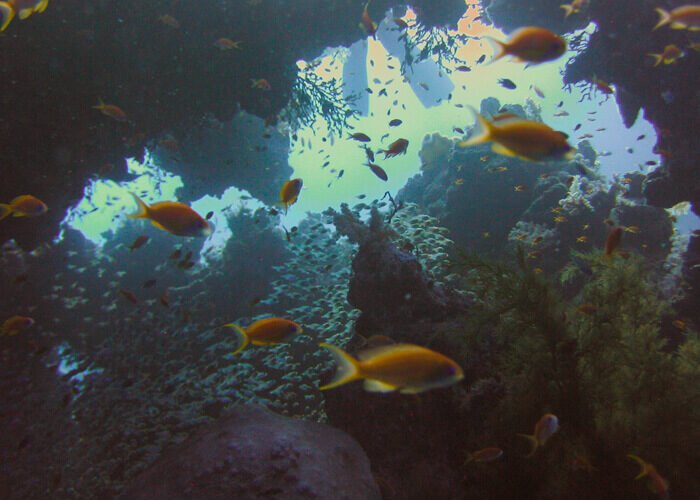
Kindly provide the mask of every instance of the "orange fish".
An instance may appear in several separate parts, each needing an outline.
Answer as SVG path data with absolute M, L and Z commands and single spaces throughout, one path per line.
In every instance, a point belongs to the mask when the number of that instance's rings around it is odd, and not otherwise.
M 243 42 L 239 41 L 234 41 L 228 38 L 224 38 L 222 37 L 215 41 L 213 45 L 217 47 L 222 50 L 229 50 L 236 49 L 241 50 L 240 44 Z
M 606 240 L 604 250 L 604 255 L 610 259 L 615 251 L 616 251 L 620 244 L 623 232 L 623 228 L 620 226 L 612 226 L 609 230 Z
M 371 0 L 365 4 L 363 12 L 361 18 L 361 26 L 369 36 L 372 36 L 376 41 L 376 34 L 378 27 L 377 23 L 374 22 L 369 15 L 368 11 L 368 7 L 371 2 Z
M 154 226 L 177 236 L 195 237 L 208 236 L 212 233 L 212 228 L 209 223 L 190 207 L 182 203 L 169 201 L 158 202 L 150 206 L 145 203 L 136 195 L 131 193 L 138 206 L 138 212 L 128 215 L 129 218 L 145 219 L 149 219 Z
M 379 178 L 384 181 L 388 181 L 388 176 L 385 170 L 378 165 L 371 162 L 368 162 L 368 166 L 373 173 Z
M 254 345 L 274 345 L 285 341 L 295 335 L 302 333 L 303 330 L 301 326 L 293 321 L 287 319 L 274 317 L 275 318 L 267 318 L 256 321 L 247 328 L 243 328 L 233 323 L 227 324 L 223 326 L 233 328 L 240 338 L 240 345 L 232 354 L 237 354 L 251 343 Z
M 33 217 L 42 215 L 46 213 L 48 209 L 47 205 L 37 198 L 31 195 L 22 195 L 15 198 L 8 204 L 4 204 L 0 203 L 0 221 L 11 214 L 15 217 Z
M 476 115 L 479 130 L 468 139 L 457 144 L 461 148 L 493 141 L 492 150 L 496 153 L 533 162 L 566 159 L 572 159 L 576 150 L 568 144 L 566 135 L 551 128 L 543 123 L 517 118 L 512 118 L 490 122 L 472 108 L 472 112 Z
M 660 21 L 654 27 L 652 31 L 670 23 L 671 29 L 687 29 L 691 31 L 700 31 L 700 5 L 686 5 L 675 8 L 669 12 L 661 8 L 655 8 L 656 12 L 660 15 Z
M 150 238 L 146 235 L 142 235 L 138 237 L 134 240 L 134 241 L 129 247 L 130 250 L 135 250 L 142 247 L 143 245 L 147 243 Z
M 661 476 L 653 465 L 648 463 L 638 456 L 632 454 L 628 454 L 627 457 L 637 462 L 640 466 L 640 473 L 635 477 L 635 481 L 644 477 L 649 477 L 649 486 L 660 498 L 665 500 L 669 498 L 669 483 Z
M 598 308 L 594 305 L 589 303 L 585 303 L 578 306 L 577 305 L 576 311 L 583 314 L 590 315 L 596 312 Z
M 251 79 L 251 88 L 254 88 L 266 91 L 270 91 L 272 89 L 271 85 L 266 79 L 262 78 L 260 79 Z
M 169 294 L 167 290 L 165 290 L 159 298 L 159 301 L 163 306 L 167 308 L 169 307 L 170 299 Z
M 125 112 L 118 106 L 111 104 L 105 104 L 100 97 L 98 104 L 92 107 L 100 111 L 105 115 L 118 121 L 123 122 L 127 121 L 127 116 Z
M 465 463 L 474 462 L 482 463 L 489 462 L 499 459 L 503 454 L 503 450 L 499 448 L 495 447 L 489 447 L 473 452 L 469 452 L 467 455 L 467 459 Z
M 162 23 L 173 28 L 180 28 L 180 23 L 176 18 L 171 15 L 167 14 L 165 14 L 158 17 L 158 20 Z
M 386 159 L 400 155 L 406 153 L 409 142 L 408 140 L 402 138 L 395 141 L 391 144 L 387 150 L 381 150 L 378 152 L 386 154 L 385 155 L 384 159 Z
M 120 289 L 119 292 L 124 298 L 130 302 L 135 305 L 138 305 L 138 299 L 136 295 L 131 291 L 126 289 Z
M 549 438 L 551 438 L 559 429 L 559 424 L 558 417 L 550 413 L 546 413 L 540 418 L 536 424 L 532 435 L 518 434 L 523 437 L 524 437 L 532 442 L 532 451 L 526 456 L 529 457 L 533 456 L 537 449 L 545 445 Z
M 655 59 L 654 67 L 655 67 L 661 64 L 668 65 L 675 63 L 678 59 L 682 58 L 685 54 L 679 47 L 674 44 L 667 44 L 662 53 L 648 53 L 647 55 Z
M 686 323 L 682 320 L 677 320 L 679 319 L 672 321 L 672 325 L 676 328 L 681 331 L 684 331 L 686 328 Z
M 397 391 L 408 394 L 413 394 L 453 384 L 464 378 L 462 368 L 449 358 L 432 350 L 411 344 L 398 344 L 378 347 L 360 352 L 357 360 L 338 347 L 327 343 L 318 344 L 331 351 L 338 365 L 338 369 L 332 381 L 319 388 L 323 390 L 331 389 L 355 380 L 364 379 L 364 389 L 370 392 L 392 392 Z
M 285 182 L 280 191 L 280 204 L 284 207 L 286 215 L 289 206 L 295 204 L 297 200 L 303 185 L 302 179 L 296 178 Z
M 3 335 L 11 336 L 16 335 L 22 331 L 32 326 L 35 322 L 33 318 L 19 315 L 15 315 L 4 321 L 0 327 L 0 336 Z
M 0 15 L 2 19 L 0 26 L 0 32 L 4 31 L 16 15 L 19 14 L 19 19 L 24 20 L 31 16 L 34 13 L 42 13 L 48 6 L 48 0 L 8 0 L 0 2 Z
M 591 81 L 596 88 L 602 93 L 606 95 L 610 95 L 614 93 L 614 90 L 611 85 L 604 81 L 599 79 L 594 76 Z
M 563 4 L 559 7 L 565 10 L 565 19 L 571 15 L 580 13 L 583 8 L 587 7 L 589 0 L 573 0 L 571 4 Z
M 517 30 L 512 34 L 507 42 L 501 42 L 489 37 L 483 37 L 498 46 L 498 51 L 492 61 L 492 62 L 508 55 L 514 56 L 517 61 L 537 64 L 554 60 L 558 58 L 565 53 L 567 46 L 565 40 L 556 34 L 544 28 L 534 27 L 525 27 Z

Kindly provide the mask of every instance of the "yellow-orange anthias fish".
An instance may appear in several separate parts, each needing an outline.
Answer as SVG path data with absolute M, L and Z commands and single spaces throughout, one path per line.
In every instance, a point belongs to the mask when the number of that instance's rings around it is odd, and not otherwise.
M 409 144 L 409 141 L 403 138 L 399 138 L 391 144 L 390 144 L 388 149 L 384 150 L 380 150 L 379 153 L 384 153 L 385 156 L 384 159 L 392 158 L 401 154 L 406 154 L 407 149 Z
M 19 18 L 23 20 L 29 17 L 34 13 L 42 13 L 48 6 L 48 0 L 9 0 L 0 2 L 0 15 L 3 17 L 0 25 L 0 32 L 4 31 L 16 15 L 19 14 Z
M 117 121 L 123 122 L 127 121 L 127 115 L 119 106 L 111 104 L 105 104 L 100 97 L 98 104 L 92 107 L 93 109 L 97 109 L 105 115 Z
M 565 40 L 558 35 L 544 28 L 534 27 L 525 27 L 517 30 L 511 35 L 508 41 L 502 42 L 489 37 L 483 37 L 497 46 L 498 50 L 492 62 L 508 55 L 514 56 L 517 61 L 537 64 L 554 60 L 558 58 L 566 52 L 567 46 Z
M 243 42 L 239 41 L 234 41 L 228 38 L 220 38 L 214 42 L 214 46 L 218 47 L 219 49 L 224 50 L 241 49 L 240 44 Z
M 674 44 L 666 45 L 662 53 L 648 53 L 647 55 L 653 58 L 655 62 L 654 65 L 655 67 L 661 64 L 669 65 L 675 63 L 679 59 L 685 55 L 685 54 L 679 47 Z
M 426 348 L 410 344 L 398 344 L 378 347 L 360 352 L 357 360 L 333 344 L 321 343 L 320 346 L 330 350 L 335 358 L 338 365 L 337 371 L 332 381 L 319 388 L 323 390 L 331 389 L 355 380 L 364 379 L 364 389 L 370 392 L 390 392 L 397 391 L 411 394 L 420 393 L 431 389 L 443 387 L 456 383 L 464 377 L 461 367 L 448 357 Z
M 378 26 L 371 18 L 369 14 L 368 9 L 371 0 L 366 3 L 362 14 L 361 21 L 361 26 L 366 32 L 370 36 L 376 39 L 376 34 Z
M 32 326 L 35 322 L 33 318 L 19 315 L 15 315 L 3 322 L 2 326 L 0 328 L 0 335 L 6 335 L 10 336 L 15 335 L 28 328 Z
M 648 476 L 650 489 L 657 494 L 659 498 L 665 500 L 669 498 L 669 483 L 661 476 L 653 465 L 648 463 L 640 457 L 632 454 L 628 454 L 627 457 L 637 462 L 640 466 L 640 473 L 634 478 L 637 480 Z
M 559 6 L 565 11 L 565 19 L 571 15 L 580 13 L 583 8 L 587 7 L 589 0 L 574 0 L 569 4 L 563 4 Z
M 465 463 L 473 462 L 477 462 L 481 463 L 490 462 L 499 459 L 503 454 L 503 449 L 496 447 L 489 447 L 476 451 L 467 453 L 467 459 Z
M 700 5 L 686 5 L 675 8 L 669 12 L 661 8 L 655 9 L 661 18 L 655 27 L 654 25 L 653 31 L 665 25 L 670 25 L 672 29 L 687 29 L 691 31 L 700 31 Z
M 519 435 L 531 441 L 532 445 L 531 451 L 526 457 L 532 457 L 538 448 L 544 446 L 549 439 L 559 430 L 559 422 L 558 417 L 550 413 L 546 413 L 539 419 L 534 428 L 534 431 L 532 435 L 520 434 Z
M 22 195 L 15 198 L 8 204 L 4 204 L 0 203 L 0 221 L 10 215 L 17 217 L 33 217 L 42 215 L 46 213 L 48 209 L 47 205 L 37 198 L 31 195 Z
M 231 354 L 237 354 L 250 344 L 257 345 L 274 345 L 288 340 L 295 335 L 302 333 L 303 329 L 300 325 L 288 319 L 274 317 L 272 318 L 267 318 L 256 321 L 247 328 L 243 328 L 235 324 L 231 323 L 224 325 L 233 329 L 239 336 L 241 341 L 240 346 Z
M 489 142 L 493 142 L 492 149 L 495 153 L 518 158 L 529 161 L 571 160 L 576 151 L 567 141 L 567 136 L 561 132 L 554 130 L 545 124 L 515 117 L 495 120 L 491 123 L 473 109 L 472 110 L 476 116 L 480 130 L 469 139 L 458 143 L 461 148 Z
M 280 199 L 279 203 L 284 207 L 286 213 L 289 207 L 294 204 L 297 200 L 301 190 L 303 186 L 303 179 L 297 178 L 285 182 L 282 187 L 280 191 Z
M 128 218 L 134 218 L 149 219 L 153 225 L 159 228 L 177 236 L 195 237 L 208 236 L 212 233 L 212 229 L 209 223 L 190 207 L 182 203 L 169 201 L 159 202 L 150 206 L 145 203 L 136 195 L 131 193 L 138 206 L 138 212 L 129 215 Z

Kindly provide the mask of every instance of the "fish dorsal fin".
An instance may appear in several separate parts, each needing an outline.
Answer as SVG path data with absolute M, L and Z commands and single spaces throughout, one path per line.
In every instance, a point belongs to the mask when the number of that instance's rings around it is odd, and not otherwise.
M 555 131 L 566 139 L 570 138 L 568 137 L 570 136 L 566 133 L 561 131 Z
M 504 113 L 500 113 L 492 117 L 492 120 L 494 123 L 501 124 L 505 121 L 519 120 L 523 119 L 519 116 L 513 113 L 506 112 Z
M 389 353 L 396 354 L 420 351 L 425 351 L 426 349 L 416 345 L 410 344 L 393 344 L 389 345 L 379 346 L 362 351 L 357 354 L 358 359 L 364 361 L 378 357 Z
M 385 383 L 375 379 L 366 379 L 363 384 L 363 388 L 369 392 L 374 392 L 385 393 L 392 392 L 396 391 L 397 387 L 387 383 Z

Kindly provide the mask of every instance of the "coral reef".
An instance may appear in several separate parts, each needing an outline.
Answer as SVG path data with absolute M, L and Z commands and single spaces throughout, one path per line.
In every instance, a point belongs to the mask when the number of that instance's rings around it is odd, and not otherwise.
M 312 498 L 379 499 L 379 491 L 370 471 L 370 465 L 361 447 L 349 436 L 327 425 L 278 416 L 259 406 L 242 405 L 236 407 L 228 414 L 202 429 L 184 442 L 170 450 L 155 464 L 139 476 L 125 489 L 122 498 L 129 499 L 167 498 L 172 499 L 205 498 L 257 498 L 270 496 L 288 498 Z
M 331 359 L 316 346 L 323 339 L 343 346 L 350 338 L 355 314 L 346 301 L 350 245 L 337 243 L 318 217 L 302 222 L 289 243 L 277 226 L 279 220 L 264 210 L 253 212 L 244 208 L 229 212 L 228 223 L 233 235 L 219 257 L 200 254 L 201 243 L 174 244 L 170 235 L 152 228 L 145 231 L 152 239 L 143 247 L 132 252 L 126 247 L 145 230 L 134 223 L 123 229 L 95 256 L 95 249 L 74 231 L 66 231 L 63 242 L 29 253 L 9 244 L 3 250 L 2 284 L 10 293 L 2 308 L 3 316 L 24 312 L 34 315 L 37 324 L 24 335 L 3 339 L 3 409 L 0 420 L 7 431 L 0 439 L 6 463 L 14 464 L 1 483 L 10 497 L 64 496 L 115 497 L 127 482 L 155 461 L 164 448 L 180 441 L 240 402 L 254 402 L 282 414 L 318 421 L 324 420 L 323 399 L 316 388 L 322 375 L 331 367 Z M 288 344 L 259 348 L 253 346 L 232 358 L 236 337 L 219 325 L 233 321 L 243 325 L 266 315 L 289 316 L 302 324 L 305 332 Z M 168 255 L 175 250 L 183 256 L 192 251 L 193 268 L 183 269 Z M 120 290 L 132 290 L 137 300 L 135 305 L 121 295 Z M 40 462 L 46 473 L 38 480 L 33 471 Z M 202 256 L 210 262 L 207 268 L 197 263 Z M 152 279 L 157 282 L 145 288 L 145 282 Z
M 623 248 L 643 253 L 660 268 L 669 251 L 672 226 L 668 214 L 662 209 L 646 205 L 641 190 L 645 177 L 638 173 L 628 174 L 611 185 L 597 174 L 597 154 L 586 140 L 578 144 L 579 151 L 573 161 L 545 163 L 535 169 L 523 162 L 491 153 L 487 146 L 479 146 L 462 150 L 453 148 L 449 139 L 434 134 L 425 138 L 421 152 L 422 166 L 421 173 L 410 180 L 397 197 L 401 202 L 416 202 L 450 231 L 450 236 L 459 247 L 486 257 L 505 259 L 519 243 L 526 245 L 531 266 L 549 272 L 561 270 L 569 261 L 569 249 L 584 250 L 602 246 L 607 235 L 607 226 L 601 222 L 608 218 L 618 224 L 633 226 L 625 234 Z M 503 110 L 538 120 L 537 108 L 527 113 L 523 107 L 504 105 L 492 97 L 481 102 L 481 113 L 489 117 Z
M 273 118 L 288 103 L 297 74 L 296 61 L 316 59 L 326 47 L 348 46 L 365 35 L 358 28 L 363 3 L 355 0 L 307 0 L 282 4 L 276 1 L 225 1 L 206 4 L 104 0 L 82 9 L 71 3 L 56 3 L 29 22 L 12 22 L 3 41 L 3 52 L 14 55 L 1 66 L 0 94 L 5 96 L 0 126 L 3 137 L 14 137 L 0 152 L 5 180 L 0 187 L 0 200 L 10 200 L 19 193 L 33 193 L 52 207 L 38 231 L 22 233 L 13 225 L 3 224 L 0 228 L 0 243 L 14 236 L 22 247 L 32 248 L 56 236 L 64 208 L 80 196 L 88 178 L 107 164 L 123 166 L 125 157 L 143 157 L 143 146 L 172 130 L 188 131 L 208 126 L 201 118 L 210 115 L 226 123 L 241 109 L 263 118 Z M 422 23 L 428 27 L 456 23 L 465 10 L 462 0 L 421 0 L 412 3 L 423 12 Z M 90 108 L 101 98 L 124 109 L 128 121 L 117 122 Z M 398 2 L 393 0 L 373 0 L 370 9 L 376 19 Z M 240 50 L 220 50 L 213 43 L 224 35 L 241 42 Z M 268 80 L 271 91 L 250 87 L 252 78 Z M 124 168 L 114 168 L 108 175 L 116 180 L 125 178 Z
M 376 206 L 371 207 L 368 225 L 363 224 L 347 205 L 342 205 L 340 214 L 331 209 L 324 214 L 332 217 L 337 230 L 360 246 L 352 262 L 352 273 L 347 299 L 350 304 L 362 311 L 357 323 L 358 331 L 375 330 L 386 324 L 398 325 L 423 319 L 437 320 L 464 307 L 464 302 L 459 298 L 450 294 L 427 275 L 417 257 L 423 251 L 430 252 L 435 261 L 447 260 L 448 256 L 434 240 L 442 240 L 443 248 L 450 243 L 440 229 L 429 224 L 430 217 L 417 214 L 406 215 L 396 221 L 396 225 L 384 223 L 383 217 Z M 418 249 L 410 238 L 423 240 L 423 245 Z M 430 238 L 429 232 L 435 236 Z
M 232 186 L 246 190 L 258 199 L 268 204 L 272 204 L 279 200 L 279 187 L 291 176 L 292 168 L 288 165 L 289 141 L 287 135 L 267 126 L 263 119 L 243 111 L 236 114 L 230 121 L 222 122 L 212 116 L 204 117 L 198 127 L 171 130 L 169 134 L 153 144 L 158 165 L 165 170 L 181 176 L 186 189 L 180 189 L 179 198 L 185 201 L 198 199 L 205 195 L 220 196 L 224 190 Z

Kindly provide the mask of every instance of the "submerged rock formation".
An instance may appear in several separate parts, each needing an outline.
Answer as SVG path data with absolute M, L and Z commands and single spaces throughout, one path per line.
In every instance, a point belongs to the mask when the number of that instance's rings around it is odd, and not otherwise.
M 359 244 L 359 249 L 353 260 L 348 299 L 349 303 L 363 311 L 355 327 L 362 331 L 382 325 L 399 325 L 420 320 L 438 320 L 445 317 L 450 311 L 454 313 L 465 306 L 465 302 L 442 287 L 426 272 L 413 251 L 415 245 L 405 240 L 389 225 L 384 223 L 382 216 L 376 206 L 371 209 L 369 224 L 365 225 L 351 212 L 347 205 L 343 205 L 340 213 L 330 210 L 326 213 L 332 215 L 339 232 L 347 236 L 355 243 Z M 446 260 L 448 254 L 442 254 Z
M 156 463 L 133 481 L 120 497 L 126 500 L 153 499 L 229 498 L 244 499 L 271 498 L 299 499 L 312 498 L 329 498 L 353 500 L 380 499 L 379 490 L 373 479 L 368 460 L 359 444 L 343 432 L 324 424 L 293 419 L 273 414 L 261 406 L 238 406 L 230 413 L 170 450 Z

